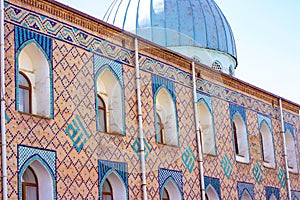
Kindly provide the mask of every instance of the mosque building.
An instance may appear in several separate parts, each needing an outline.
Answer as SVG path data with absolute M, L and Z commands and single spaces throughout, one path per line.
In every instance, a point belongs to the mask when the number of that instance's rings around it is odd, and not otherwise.
M 0 30 L 4 44 L 1 49 L 1 66 L 5 79 L 2 78 L 1 91 L 5 91 L 5 97 L 1 98 L 1 131 L 2 135 L 1 166 L 1 189 L 0 195 L 2 199 L 35 200 L 65 199 L 70 200 L 90 199 L 111 200 L 199 200 L 203 199 L 216 200 L 256 200 L 260 199 L 273 200 L 300 200 L 300 183 L 299 166 L 300 158 L 299 115 L 300 105 L 236 78 L 235 71 L 239 69 L 237 54 L 233 32 L 224 15 L 214 0 L 113 0 L 102 21 L 54 0 L 6 0 L 0 4 L 1 13 Z

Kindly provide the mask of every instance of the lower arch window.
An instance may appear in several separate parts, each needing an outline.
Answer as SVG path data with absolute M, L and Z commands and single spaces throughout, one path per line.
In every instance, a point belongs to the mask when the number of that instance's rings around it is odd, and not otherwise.
M 113 193 L 112 188 L 110 182 L 106 179 L 103 184 L 102 191 L 102 199 L 105 200 L 113 200 Z
M 250 155 L 248 143 L 248 135 L 246 126 L 244 121 L 241 115 L 237 113 L 232 122 L 233 139 L 234 147 L 234 148 L 236 159 L 236 161 L 246 163 L 248 163 L 250 159 Z
M 170 200 L 169 195 L 169 194 L 166 188 L 163 189 L 162 200 Z
M 176 113 L 176 109 L 175 104 L 170 93 L 166 88 L 163 87 L 156 93 L 155 98 L 155 114 L 154 112 L 155 120 L 156 140 L 158 143 L 175 146 L 178 146 L 177 124 Z
M 34 171 L 31 167 L 28 167 L 25 171 L 22 177 L 22 200 L 38 200 L 39 198 L 38 192 L 39 194 L 38 187 L 38 180 L 36 175 Z

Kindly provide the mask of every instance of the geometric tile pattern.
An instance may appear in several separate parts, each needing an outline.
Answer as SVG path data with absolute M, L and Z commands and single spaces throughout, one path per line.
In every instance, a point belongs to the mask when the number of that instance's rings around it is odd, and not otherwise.
M 228 154 L 225 154 L 221 162 L 221 167 L 223 170 L 227 178 L 229 179 L 232 173 L 232 164 L 227 155 Z
M 98 55 L 96 54 L 94 54 L 94 70 L 95 78 L 99 78 L 97 77 L 101 72 L 103 70 L 107 67 L 111 69 L 110 71 L 112 71 L 115 76 L 117 80 L 119 80 L 123 87 L 123 68 L 121 64 L 117 62 L 106 58 Z M 103 67 L 104 69 L 102 69 Z M 101 71 L 99 71 L 100 69 Z
M 295 138 L 294 129 L 293 125 L 289 123 L 287 123 L 285 122 L 284 124 L 285 134 L 288 130 L 290 132 L 293 138 Z
M 259 185 L 262 181 L 264 172 L 263 172 L 261 167 L 257 161 L 256 162 L 252 170 L 252 171 L 253 176 L 255 180 Z
M 182 177 L 182 171 L 169 170 L 167 169 L 160 168 L 158 171 L 159 187 L 161 192 L 163 188 L 168 181 L 172 180 L 174 184 L 176 184 L 178 188 L 179 189 L 181 194 L 183 194 Z
M 270 187 L 265 187 L 266 195 L 266 200 L 270 200 L 270 199 L 272 195 L 276 197 L 277 200 L 280 200 L 280 190 L 278 188 Z
M 286 184 L 286 178 L 285 171 L 281 166 L 278 173 L 278 178 L 281 184 L 282 188 L 285 188 Z
M 145 158 L 146 160 L 148 156 L 151 151 L 151 148 L 146 139 L 147 138 L 143 138 L 144 144 Z M 133 144 L 132 147 L 133 149 L 136 153 L 138 156 L 140 153 L 140 149 L 141 151 L 140 147 L 141 147 L 140 143 L 140 139 L 136 139 Z
M 134 66 L 134 52 L 121 47 L 81 29 L 69 25 L 50 17 L 33 12 L 12 4 L 5 2 L 5 15 L 9 20 L 9 22 L 50 36 L 74 45 L 79 46 L 87 50 L 127 65 Z M 265 114 L 271 117 L 275 117 L 279 120 L 279 109 L 273 109 L 272 105 L 270 105 L 252 98 L 251 97 L 223 87 L 212 82 L 203 79 L 197 78 L 196 84 L 199 92 L 205 93 L 242 106 Z M 191 74 L 150 57 L 141 54 L 139 61 L 142 70 L 165 77 L 166 78 L 173 81 L 187 86 L 192 88 Z M 284 120 L 294 124 L 298 121 L 298 116 L 288 113 L 284 111 Z
M 197 93 L 197 102 L 199 103 L 201 100 L 204 101 L 210 110 L 211 113 L 212 111 L 212 101 L 211 97 L 202 93 Z
M 90 135 L 85 128 L 79 118 L 79 116 L 76 116 L 75 119 L 72 120 L 72 123 L 69 124 L 66 130 L 66 131 L 68 135 L 71 139 L 77 151 L 80 152 L 84 145 L 90 137 Z
M 18 152 L 19 156 L 18 163 L 18 169 L 20 170 L 22 169 L 24 164 L 30 159 L 34 157 L 35 156 L 37 156 L 43 159 L 45 163 L 47 163 L 48 166 L 51 171 L 55 176 L 56 172 L 56 152 L 53 150 L 45 150 L 37 148 L 24 146 L 22 145 L 18 145 Z
M 7 113 L 5 113 L 5 118 L 8 123 L 10 120 L 9 115 L 8 117 Z
M 121 178 L 127 189 L 128 187 L 128 176 L 127 163 L 115 162 L 109 161 L 99 160 L 99 181 L 101 182 L 110 174 L 106 174 L 111 171 L 112 171 L 118 174 Z
M 205 187 L 206 190 L 209 188 L 207 187 L 211 185 L 217 193 L 219 198 L 221 199 L 220 183 L 220 180 L 218 178 L 214 178 L 206 176 L 204 177 Z
M 259 114 L 257 114 L 259 128 L 261 128 L 263 122 L 265 122 L 268 126 L 269 127 L 271 132 L 272 132 L 272 124 L 271 119 L 263 115 Z
M 49 37 L 43 36 L 45 35 L 38 34 L 27 29 L 21 27 L 15 26 L 15 38 L 16 36 L 15 45 L 15 52 L 18 52 L 22 46 L 26 45 L 27 42 L 31 40 L 34 40 L 42 49 L 45 53 L 46 58 L 47 60 L 51 60 L 52 58 L 52 39 Z
M 196 159 L 196 158 L 191 148 L 190 147 L 189 145 L 188 148 L 183 152 L 182 156 L 182 160 L 189 172 L 190 172 L 190 174 L 193 169 L 195 165 Z
M 112 173 L 116 173 L 116 175 L 120 175 L 118 176 L 122 179 L 122 183 L 124 184 L 126 192 L 126 199 L 128 199 L 128 176 L 127 163 L 115 162 L 109 161 L 99 160 L 99 166 L 98 170 L 99 174 L 99 190 L 100 198 L 98 199 L 103 199 L 102 194 L 102 187 L 103 183 L 108 176 Z M 119 187 L 121 187 L 120 185 Z
M 57 199 L 99 199 L 99 179 L 98 174 L 99 160 L 107 160 L 127 163 L 129 198 L 142 199 L 139 157 L 132 147 L 138 139 L 135 74 L 134 65 L 134 52 L 96 36 L 92 31 L 84 31 L 77 27 L 73 27 L 62 20 L 45 16 L 33 11 L 5 2 L 5 48 L 7 57 L 5 62 L 7 114 L 11 121 L 6 124 L 7 128 L 8 175 L 9 199 L 18 199 L 18 186 L 13 183 L 18 183 L 17 144 L 36 146 L 46 149 L 57 149 Z M 178 68 L 148 56 L 140 54 L 139 58 L 141 69 L 141 87 L 143 114 L 143 131 L 151 150 L 148 154 L 146 165 L 147 175 L 147 190 L 149 199 L 159 199 L 159 168 L 178 170 L 182 170 L 182 189 L 185 193 L 184 199 L 201 199 L 200 192 L 194 188 L 200 188 L 198 163 L 196 163 L 190 174 L 181 159 L 182 153 L 190 147 L 197 157 L 197 150 L 193 111 L 194 107 L 192 99 L 185 97 L 192 96 L 192 89 L 191 74 Z M 251 158 L 250 164 L 243 164 L 235 162 L 232 143 L 229 102 L 242 107 L 246 110 L 247 125 L 251 139 L 249 144 L 251 153 L 255 152 L 260 143 L 258 139 L 252 136 L 259 131 L 258 126 L 257 112 L 262 113 L 272 120 L 277 167 L 284 164 L 280 131 L 279 109 L 275 109 L 269 104 L 244 94 L 203 79 L 197 78 L 197 93 L 202 93 L 211 97 L 215 125 L 217 156 L 204 155 L 204 170 L 205 176 L 220 178 L 222 194 L 222 199 L 230 199 L 237 196 L 236 181 L 255 183 L 255 192 L 257 199 L 265 199 L 265 192 L 264 185 L 280 188 L 280 183 L 273 169 L 262 168 L 265 173 L 261 184 L 256 183 L 251 172 L 256 162 L 262 158 Z M 54 120 L 47 120 L 21 114 L 15 111 L 15 87 L 14 28 L 13 24 L 46 36 L 53 39 L 53 83 L 57 86 L 53 89 L 54 105 Z M 95 113 L 94 58 L 93 53 L 122 64 L 122 71 L 124 86 L 124 108 L 126 115 L 126 136 L 115 136 L 100 133 L 96 131 Z M 152 86 L 151 75 L 160 76 L 174 83 L 178 121 L 178 135 L 180 143 L 180 147 L 172 147 L 155 143 L 155 131 Z M 65 129 L 71 122 L 78 115 L 84 127 L 90 135 L 80 152 L 77 151 L 70 137 L 66 135 Z M 220 164 L 225 156 L 231 164 L 231 172 L 228 180 Z M 284 121 L 294 125 L 298 119 L 298 115 L 284 111 Z M 299 182 L 292 181 L 292 189 L 299 191 Z M 287 194 L 285 189 L 280 189 L 280 195 L 284 198 Z M 292 180 L 299 180 L 298 175 L 291 175 Z M 40 10 L 34 6 L 32 10 Z
M 238 193 L 238 199 L 241 200 L 242 200 L 242 197 L 244 193 L 245 192 L 247 191 L 250 196 L 251 196 L 252 200 L 256 199 L 254 197 L 254 185 L 250 183 L 243 182 L 239 182 L 237 183 Z
M 56 199 L 56 152 L 52 150 L 46 150 L 27 146 L 19 145 L 18 146 L 18 164 L 19 184 L 18 182 L 19 190 L 19 199 L 21 199 L 22 195 L 22 181 L 21 183 L 22 176 L 24 172 L 30 164 L 36 160 L 40 162 L 47 170 L 52 178 L 54 186 L 53 185 L 54 191 L 53 189 L 54 194 L 53 195 L 54 199 Z
M 159 89 L 161 89 L 162 86 L 165 87 L 170 94 L 174 102 L 176 102 L 176 98 L 174 88 L 174 83 L 171 81 L 170 81 L 167 79 L 154 75 L 152 75 L 152 82 L 153 94 L 156 94 Z
M 230 119 L 233 121 L 236 115 L 236 114 L 240 114 L 240 115 L 242 118 L 245 124 L 247 120 L 246 119 L 246 113 L 244 108 L 243 107 L 232 104 L 230 104 Z

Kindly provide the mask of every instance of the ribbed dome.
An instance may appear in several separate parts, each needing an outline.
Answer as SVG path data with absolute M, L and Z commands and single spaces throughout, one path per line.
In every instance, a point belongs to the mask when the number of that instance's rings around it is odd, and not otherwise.
M 221 51 L 227 53 L 236 58 L 236 50 L 234 38 L 229 24 L 219 8 L 213 0 L 114 0 L 104 17 L 104 20 L 118 27 L 138 35 L 166 47 L 191 46 L 211 49 Z

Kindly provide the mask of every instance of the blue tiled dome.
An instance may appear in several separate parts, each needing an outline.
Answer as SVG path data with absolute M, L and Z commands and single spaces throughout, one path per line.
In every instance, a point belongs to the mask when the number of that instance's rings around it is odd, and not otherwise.
M 227 53 L 236 58 L 236 50 L 235 43 L 232 31 L 228 22 L 220 9 L 213 0 L 114 0 L 104 17 L 104 20 L 118 27 L 138 35 L 166 47 L 191 46 L 216 50 Z

